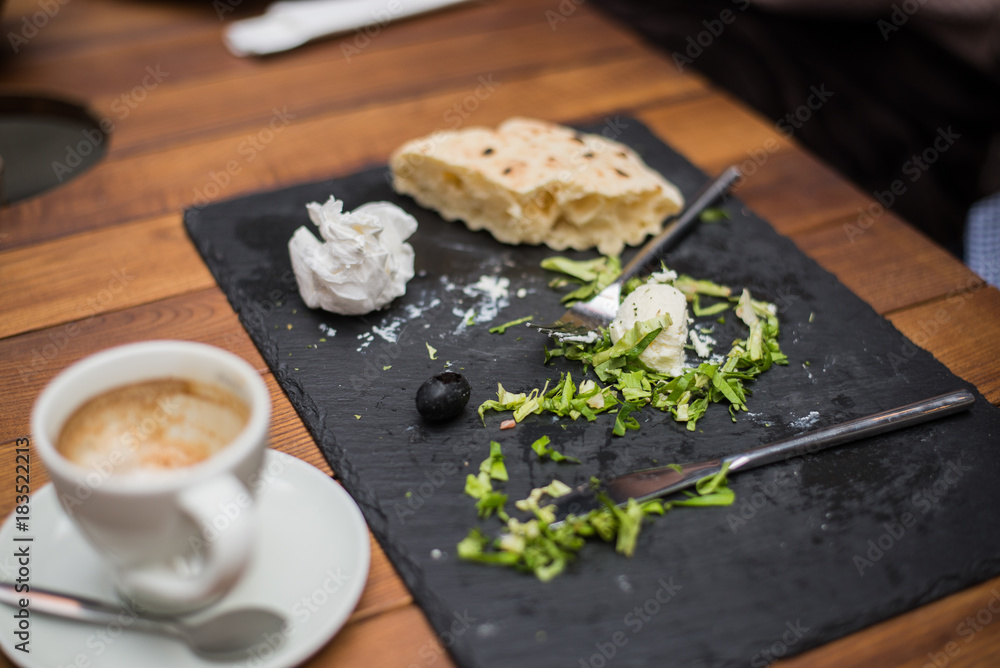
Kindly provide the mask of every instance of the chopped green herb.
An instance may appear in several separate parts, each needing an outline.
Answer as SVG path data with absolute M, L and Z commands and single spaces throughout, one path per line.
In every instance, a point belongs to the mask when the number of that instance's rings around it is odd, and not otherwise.
M 556 462 L 567 462 L 579 464 L 580 460 L 574 457 L 567 456 L 548 446 L 551 442 L 550 436 L 544 435 L 531 444 L 531 448 L 538 455 L 540 460 L 547 457 Z
M 646 406 L 670 412 L 678 422 L 686 422 L 688 430 L 693 431 L 711 403 L 728 403 L 731 417 L 735 420 L 735 412 L 747 410 L 748 382 L 775 364 L 788 364 L 777 341 L 780 330 L 775 305 L 753 299 L 748 289 L 735 298 L 730 287 L 685 276 L 677 277 L 666 268 L 653 276 L 657 281 L 671 283 L 686 294 L 700 313 L 712 314 L 736 304 L 736 314 L 748 327 L 748 338 L 735 340 L 727 357 L 720 363 L 703 362 L 673 378 L 647 368 L 637 357 L 662 330 L 670 325 L 669 316 L 637 322 L 617 343 L 613 343 L 607 330 L 602 328 L 595 342 L 561 341 L 545 351 L 545 362 L 560 357 L 583 363 L 584 371 L 592 370 L 604 387 L 587 378 L 577 388 L 569 374 L 564 374 L 552 390 L 547 387 L 519 394 L 505 393 L 501 385 L 497 400 L 488 400 L 478 408 L 482 419 L 486 410 L 514 411 L 514 420 L 519 422 L 529 415 L 550 412 L 562 417 L 596 419 L 597 414 L 618 409 L 613 433 L 620 436 L 640 426 L 633 413 Z M 702 309 L 700 299 L 704 296 L 725 300 Z
M 730 308 L 730 304 L 726 302 L 718 302 L 709 306 L 702 307 L 700 301 L 700 294 L 695 293 L 692 300 L 692 312 L 695 317 L 701 317 L 714 315 Z
M 731 218 L 730 217 L 729 213 L 723 209 L 719 208 L 707 208 L 699 216 L 701 222 L 712 223 Z
M 429 354 L 429 358 L 432 360 L 436 359 L 437 350 L 428 343 L 425 342 L 425 344 Z
M 501 448 L 501 444 L 495 441 L 491 441 L 490 446 L 490 456 L 480 464 L 480 472 L 485 473 L 492 479 L 500 481 L 507 481 L 508 477 Z
M 566 278 L 559 278 L 549 284 L 553 287 L 562 287 L 571 283 L 575 283 L 579 285 L 577 289 L 563 296 L 561 301 L 568 304 L 589 299 L 600 292 L 617 278 L 622 268 L 620 260 L 617 256 L 603 256 L 594 260 L 584 261 L 575 261 L 562 257 L 552 257 L 544 259 L 541 263 L 542 268 L 563 274 Z
M 527 316 L 522 318 L 515 320 L 493 327 L 488 330 L 490 334 L 504 334 L 507 329 L 513 326 L 519 325 L 532 320 L 535 316 Z
M 533 516 L 525 522 L 502 514 L 502 504 L 496 515 L 506 524 L 499 537 L 491 539 L 478 528 L 473 528 L 457 546 L 458 557 L 464 560 L 489 565 L 509 567 L 534 574 L 541 581 L 549 581 L 564 571 L 569 562 L 575 559 L 587 540 L 595 538 L 614 544 L 616 551 L 628 557 L 634 555 L 644 519 L 652 515 L 662 515 L 673 506 L 705 507 L 730 505 L 735 498 L 726 484 L 726 468 L 717 474 L 700 480 L 686 499 L 665 503 L 656 499 L 640 503 L 631 498 L 623 507 L 618 507 L 598 490 L 597 495 L 603 506 L 582 516 L 570 516 L 555 527 L 554 505 L 543 504 L 543 497 L 557 498 L 572 490 L 557 479 L 545 487 L 532 490 L 528 497 L 515 503 L 517 508 Z M 480 472 L 479 477 L 469 476 L 467 494 L 472 487 L 471 495 L 478 499 L 477 510 L 481 518 L 489 517 L 493 507 L 484 508 L 483 500 L 500 493 L 493 490 L 488 476 Z

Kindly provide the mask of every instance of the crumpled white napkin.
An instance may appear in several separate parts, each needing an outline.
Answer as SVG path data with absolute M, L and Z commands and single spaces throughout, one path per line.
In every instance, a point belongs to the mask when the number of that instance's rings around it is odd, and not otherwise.
M 391 21 L 467 1 L 463 0 L 281 0 L 270 5 L 263 16 L 232 22 L 224 31 L 224 41 L 228 49 L 237 56 L 262 55 L 288 50 L 315 39 L 368 26 L 382 26 Z
M 412 216 L 394 204 L 380 201 L 367 203 L 350 212 L 343 212 L 343 202 L 331 196 L 325 204 L 307 203 L 308 216 L 318 228 L 323 241 L 318 240 L 306 226 L 299 227 L 288 242 L 289 254 L 300 294 L 307 306 L 345 315 L 361 315 L 384 307 L 397 297 L 405 294 L 407 282 L 414 276 L 414 249 L 406 241 L 417 228 L 418 223 Z

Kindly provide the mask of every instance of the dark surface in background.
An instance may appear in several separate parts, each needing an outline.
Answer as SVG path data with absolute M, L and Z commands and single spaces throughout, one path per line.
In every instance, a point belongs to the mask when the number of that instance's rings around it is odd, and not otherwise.
M 895 28 L 889 13 L 856 21 L 770 13 L 736 0 L 595 0 L 596 5 L 645 37 L 685 69 L 698 70 L 766 116 L 860 187 L 867 194 L 886 193 L 881 201 L 892 201 L 890 209 L 956 254 L 960 254 L 965 217 L 972 202 L 1000 189 L 1000 79 L 980 72 L 922 34 L 911 22 L 884 33 L 878 24 L 879 17 Z M 911 160 L 933 147 L 941 129 L 962 135 L 925 170 Z M 899 179 L 906 189 L 903 195 L 893 196 L 889 187 Z M 833 93 L 824 103 L 813 92 L 819 89 Z M 720 21 L 723 11 L 731 14 L 728 25 Z
M 750 290 L 780 307 L 781 343 L 792 364 L 774 368 L 753 383 L 750 411 L 732 422 L 725 408 L 713 404 L 694 434 L 654 409 L 640 412 L 641 430 L 612 437 L 613 414 L 590 423 L 531 416 L 513 430 L 499 430 L 504 415 L 489 413 L 484 427 L 474 408 L 495 395 L 498 381 L 511 391 L 531 390 L 569 370 L 580 381 L 580 367 L 568 362 L 543 365 L 544 336 L 523 327 L 492 336 L 488 327 L 531 314 L 545 321 L 563 312 L 538 262 L 555 253 L 545 248 L 507 246 L 442 219 L 390 190 L 383 166 L 344 178 L 265 193 L 185 213 L 190 235 L 276 377 L 449 651 L 462 666 L 577 668 L 588 666 L 764 666 L 779 655 L 796 654 L 1000 573 L 1000 533 L 994 531 L 1000 412 L 979 395 L 970 413 L 733 476 L 736 505 L 719 509 L 679 509 L 647 525 L 631 560 L 600 543 L 588 545 L 564 575 L 545 585 L 528 575 L 456 561 L 455 546 L 476 523 L 474 501 L 463 494 L 465 477 L 488 455 L 490 439 L 501 441 L 511 482 L 505 487 L 513 500 L 556 477 L 573 485 L 594 475 L 726 454 L 962 387 L 972 387 L 958 379 L 734 198 L 724 205 L 732 220 L 700 226 L 666 261 L 680 271 Z M 416 216 L 420 227 L 413 237 L 418 274 L 389 309 L 362 317 L 343 317 L 306 308 L 297 294 L 286 245 L 296 227 L 309 223 L 304 205 L 334 195 L 350 210 L 370 200 L 392 200 Z M 464 373 L 473 388 L 465 414 L 439 426 L 421 421 L 413 401 L 419 384 L 445 367 Z M 621 138 L 690 197 L 707 178 L 632 119 L 618 119 L 627 125 Z M 464 312 L 484 301 L 461 290 L 485 275 L 509 278 L 510 303 L 491 321 L 463 328 Z M 546 433 L 556 449 L 582 459 L 582 465 L 541 464 L 528 445 Z M 723 351 L 741 330 L 731 313 L 716 335 Z M 429 665 L 437 650 L 429 644 L 412 663 Z M 376 327 L 395 333 L 395 342 L 378 337 Z M 484 529 L 494 533 L 500 524 L 486 520 Z
M 53 98 L 7 95 L 0 98 L 0 207 L 5 205 L 34 196 L 68 182 L 98 163 L 107 152 L 108 138 L 105 131 L 110 125 L 95 118 L 82 106 L 68 101 Z

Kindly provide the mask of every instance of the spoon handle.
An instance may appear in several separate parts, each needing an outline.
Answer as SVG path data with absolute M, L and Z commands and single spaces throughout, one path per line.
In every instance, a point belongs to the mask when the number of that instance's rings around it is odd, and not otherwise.
M 130 626 L 134 629 L 173 635 L 175 631 L 165 622 L 146 619 L 135 610 L 84 597 L 59 593 L 32 585 L 29 590 L 18 592 L 17 585 L 0 581 L 0 602 L 16 607 L 28 607 L 31 611 L 96 624 L 109 624 L 114 623 Z
M 966 389 L 962 389 L 821 429 L 811 431 L 780 441 L 758 447 L 737 455 L 731 455 L 722 461 L 730 463 L 729 470 L 734 471 L 742 469 L 746 470 L 781 460 L 812 453 L 837 445 L 931 420 L 968 409 L 975 401 L 974 395 Z

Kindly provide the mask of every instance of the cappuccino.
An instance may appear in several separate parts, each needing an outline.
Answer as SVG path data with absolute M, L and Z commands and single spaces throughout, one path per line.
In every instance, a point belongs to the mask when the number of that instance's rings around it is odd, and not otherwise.
M 56 442 L 57 449 L 63 457 L 81 466 L 110 470 L 112 474 L 165 471 L 194 465 L 205 460 L 232 441 L 246 425 L 249 418 L 249 406 L 231 392 L 215 385 L 185 379 L 163 378 L 118 387 L 92 398 L 75 411 L 63 426 Z

